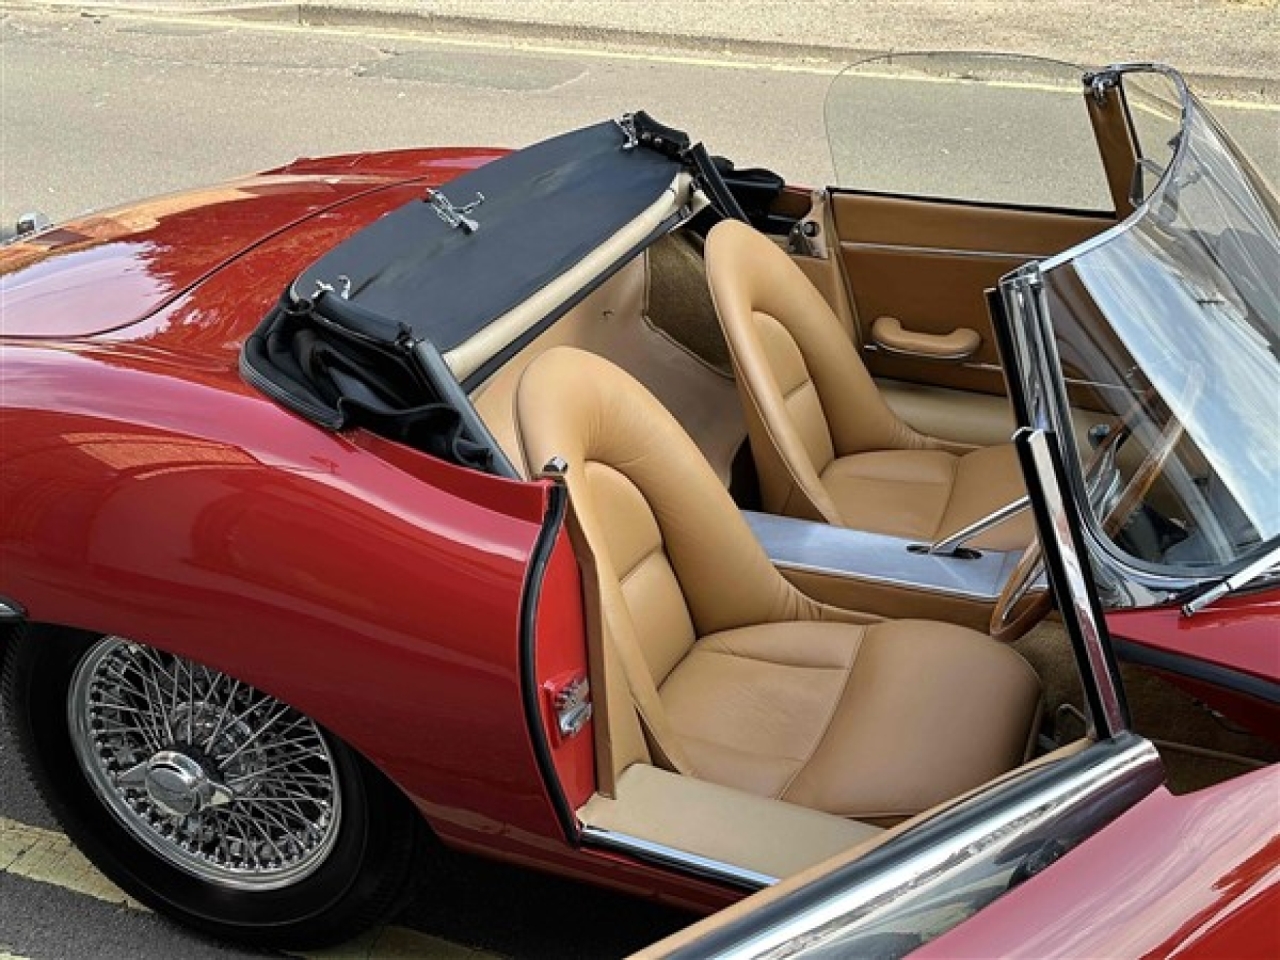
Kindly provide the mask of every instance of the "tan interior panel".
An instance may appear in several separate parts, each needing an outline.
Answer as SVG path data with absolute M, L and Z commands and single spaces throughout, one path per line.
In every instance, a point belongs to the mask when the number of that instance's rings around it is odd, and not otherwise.
M 1112 226 L 1112 218 L 839 192 L 832 196 L 832 207 L 864 361 L 874 375 L 991 394 L 1004 394 L 1005 388 L 985 295 L 1007 273 L 1036 258 L 1060 252 Z M 882 317 L 894 318 L 906 334 L 941 338 L 972 330 L 981 339 L 977 350 L 959 362 L 913 357 L 875 347 L 870 328 Z
M 633 764 L 619 778 L 614 799 L 596 795 L 577 813 L 584 824 L 648 841 L 776 878 L 789 876 L 880 835 L 881 828 L 666 771 L 647 764 Z
M 854 322 L 847 298 L 843 292 L 843 279 L 838 260 L 834 257 L 826 259 L 793 255 L 792 260 L 828 303 L 846 331 L 852 337 L 854 333 Z
M 862 611 L 893 619 L 919 618 L 959 624 L 984 633 L 988 630 L 994 604 L 933 591 L 916 589 L 900 584 L 886 584 L 833 573 L 780 567 L 779 572 L 805 594 L 821 602 L 840 608 Z
M 1058 253 L 1114 225 L 1115 219 L 1109 216 L 1024 209 L 836 191 L 831 198 L 839 241 L 986 253 L 992 252 L 1025 259 Z
M 1009 442 L 1016 428 L 1013 411 L 1006 397 L 951 389 L 897 380 L 877 379 L 877 386 L 891 409 L 905 422 L 917 431 L 953 442 L 975 446 L 992 446 Z
M 681 423 L 727 486 L 734 455 L 747 434 L 734 382 L 654 327 L 647 318 L 650 279 L 647 255 L 641 254 L 511 359 L 470 395 L 476 410 L 513 463 L 522 464 L 513 417 L 513 396 L 523 371 L 533 359 L 556 345 L 571 345 L 605 357 L 638 378 Z

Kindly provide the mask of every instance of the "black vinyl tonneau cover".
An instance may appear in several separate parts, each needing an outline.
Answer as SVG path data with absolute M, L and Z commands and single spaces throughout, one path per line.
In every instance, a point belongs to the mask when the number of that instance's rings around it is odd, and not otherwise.
M 292 287 L 295 298 L 312 296 L 318 281 L 339 287 L 339 277 L 349 277 L 351 302 L 408 326 L 417 338 L 428 337 L 442 354 L 450 351 L 567 270 L 653 204 L 684 167 L 680 161 L 648 149 L 622 150 L 628 138 L 618 123 L 608 121 L 550 139 L 487 164 L 446 184 L 441 191 L 456 208 L 472 203 L 480 193 L 485 199 L 466 215 L 479 226 L 473 233 L 447 224 L 425 198 L 391 212 L 329 252 L 300 275 Z
M 575 266 L 656 203 L 684 170 L 695 174 L 714 199 L 727 193 L 701 145 L 639 113 L 558 136 L 488 163 L 387 214 L 325 254 L 294 281 L 243 348 L 240 367 L 246 379 L 281 404 L 332 430 L 358 424 L 456 462 L 510 475 L 514 473 L 441 358 Z M 673 212 L 640 247 L 676 226 L 682 213 Z M 572 304 L 571 300 L 522 336 L 530 338 Z M 473 374 L 479 378 L 505 359 L 501 355 Z M 595 280 L 599 283 L 637 250 L 632 250 Z M 716 202 L 740 215 L 732 198 Z

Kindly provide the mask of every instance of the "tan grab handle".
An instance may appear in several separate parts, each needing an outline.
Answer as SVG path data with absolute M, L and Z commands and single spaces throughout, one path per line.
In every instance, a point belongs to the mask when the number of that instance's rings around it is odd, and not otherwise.
M 881 316 L 874 321 L 871 331 L 871 338 L 876 345 L 887 352 L 923 359 L 946 361 L 959 361 L 972 356 L 981 344 L 981 336 L 970 328 L 958 328 L 945 335 L 938 335 L 906 330 L 897 317 Z

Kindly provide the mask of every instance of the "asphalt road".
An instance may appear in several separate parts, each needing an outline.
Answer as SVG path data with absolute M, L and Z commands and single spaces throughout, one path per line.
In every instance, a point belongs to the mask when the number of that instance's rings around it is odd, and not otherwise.
M 56 218 L 281 164 L 296 156 L 435 144 L 517 145 L 639 107 L 692 132 L 742 165 L 771 165 L 796 183 L 828 183 L 833 173 L 823 126 L 823 97 L 833 78 L 825 65 L 734 63 L 654 55 L 512 48 L 478 39 L 444 43 L 400 35 L 136 18 L 21 13 L 0 18 L 0 224 L 8 226 L 25 210 L 40 209 Z M 352 945 L 342 956 L 403 955 L 473 956 L 466 947 L 523 957 L 619 956 L 684 924 L 688 918 L 670 910 L 472 859 L 451 856 L 424 874 L 397 930 Z M 57 829 L 19 772 L 11 746 L 0 738 L 0 958 L 248 956 L 190 936 L 148 913 L 65 887 L 66 869 L 11 871 L 1 855 L 36 837 L 66 857 L 56 833 L 23 833 L 23 827 Z M 890 84 L 874 76 L 851 92 L 839 109 L 841 174 L 867 186 L 927 182 L 958 194 L 985 189 L 991 169 L 957 159 L 966 144 L 981 146 L 981 106 L 963 83 Z M 1087 203 L 1098 194 L 1077 129 L 1042 122 L 1076 100 L 1030 85 L 999 88 L 1005 126 L 1040 122 L 1041 130 L 1004 155 L 1002 190 L 1024 191 L 1009 199 Z M 1280 182 L 1280 109 L 1273 105 L 1220 105 L 1215 112 L 1275 182 Z M 925 109 L 930 120 L 910 126 L 900 121 Z
M 408 35 L 168 20 L 13 13 L 0 20 L 0 174 L 0 226 L 33 207 L 56 218 L 273 166 L 296 156 L 434 144 L 519 145 L 638 107 L 694 133 L 714 152 L 731 156 L 741 165 L 767 164 L 797 183 L 830 183 L 833 168 L 824 129 L 823 98 L 832 81 L 832 67 L 820 64 L 758 64 L 644 55 L 532 50 L 460 38 L 449 44 Z M 880 147 L 871 158 L 876 170 L 894 170 L 905 183 L 929 180 L 937 169 L 982 176 L 983 164 L 960 165 L 955 145 L 973 142 L 975 104 L 963 84 L 915 83 L 853 93 L 861 106 L 878 105 L 874 122 L 841 122 L 838 143 Z M 1080 127 L 1038 125 L 1035 135 L 1012 142 L 1005 160 L 1029 190 L 1052 196 L 1080 150 Z M 1214 111 L 1274 181 L 1280 180 L 1280 106 L 1220 106 Z M 926 139 L 907 137 L 897 118 L 917 116 L 927 106 Z

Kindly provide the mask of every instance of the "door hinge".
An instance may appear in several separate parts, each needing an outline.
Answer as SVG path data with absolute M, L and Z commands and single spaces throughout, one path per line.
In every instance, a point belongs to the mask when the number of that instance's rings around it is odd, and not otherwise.
M 578 735 L 592 717 L 593 707 L 590 696 L 590 686 L 587 677 L 579 672 L 547 682 L 543 687 L 551 710 L 555 718 L 554 729 L 557 744 Z

